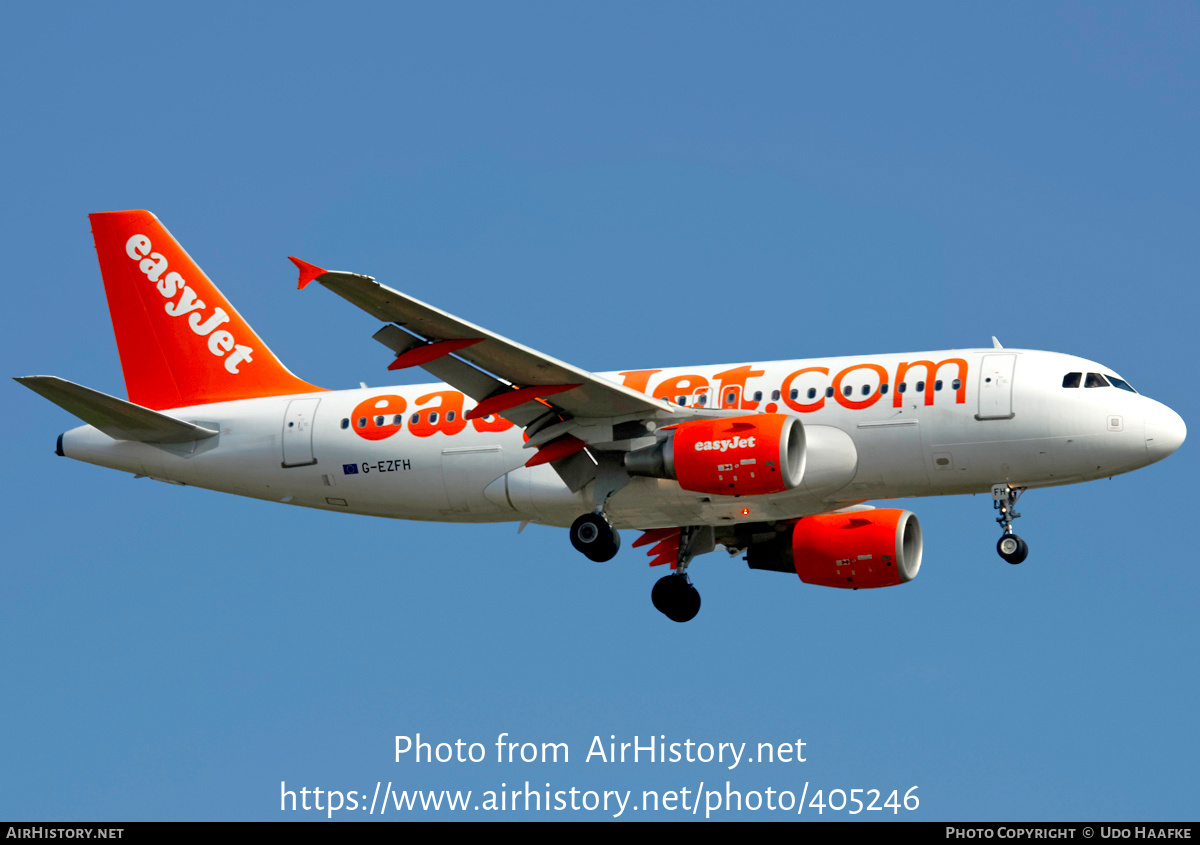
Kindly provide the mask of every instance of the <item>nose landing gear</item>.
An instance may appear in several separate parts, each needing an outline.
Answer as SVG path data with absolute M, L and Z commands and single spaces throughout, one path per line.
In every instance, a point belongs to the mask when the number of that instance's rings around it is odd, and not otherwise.
M 1013 565 L 1019 564 L 1027 558 L 1029 551 L 1027 543 L 1013 532 L 1012 525 L 1013 520 L 1022 516 L 1014 510 L 1014 505 L 1026 488 L 1020 487 L 1014 488 L 1007 484 L 997 484 L 992 487 L 993 506 L 1000 514 L 995 521 L 1003 527 L 1003 534 L 997 544 L 997 551 L 1001 558 Z
M 1028 554 L 1028 545 L 1023 539 L 1014 534 L 1006 534 L 1001 537 L 997 544 L 997 552 L 1007 562 L 1015 565 L 1024 561 Z

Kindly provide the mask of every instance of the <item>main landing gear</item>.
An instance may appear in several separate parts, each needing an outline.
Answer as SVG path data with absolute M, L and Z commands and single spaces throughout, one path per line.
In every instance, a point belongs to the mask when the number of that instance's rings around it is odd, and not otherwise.
M 695 556 L 712 551 L 715 547 L 715 539 L 712 526 L 684 526 L 679 529 L 679 545 L 675 571 L 659 579 L 652 590 L 651 599 L 655 608 L 673 621 L 680 623 L 690 621 L 698 614 L 701 604 L 700 594 L 687 575 L 688 565 Z
M 681 623 L 689 621 L 697 615 L 701 604 L 700 594 L 690 580 L 685 572 L 675 572 L 659 579 L 654 585 L 651 596 L 654 607 L 673 621 Z
M 997 551 L 1001 558 L 1013 565 L 1019 564 L 1025 560 L 1029 552 L 1028 544 L 1013 532 L 1012 527 L 1013 520 L 1022 516 L 1013 509 L 1017 501 L 1026 488 L 1014 488 L 1007 484 L 997 484 L 992 486 L 993 507 L 1000 512 L 995 521 L 1002 526 L 1004 532 L 997 544 Z
M 614 558 L 620 547 L 620 536 L 612 526 L 604 514 L 601 512 L 585 514 L 577 518 L 572 525 L 570 531 L 571 542 L 576 549 L 595 562 L 604 562 Z
M 630 477 L 622 468 L 609 465 L 602 462 L 595 479 L 593 493 L 595 508 L 592 513 L 582 515 L 573 522 L 570 531 L 570 539 L 576 550 L 595 562 L 604 562 L 613 558 L 620 548 L 620 536 L 613 527 L 605 512 L 606 503 L 613 494 L 629 483 Z
M 652 589 L 651 597 L 654 607 L 674 622 L 688 622 L 698 614 L 701 604 L 700 594 L 687 575 L 688 565 L 696 555 L 712 551 L 715 547 L 715 535 L 711 526 L 685 526 L 678 529 L 678 533 L 662 540 L 667 543 L 666 556 L 671 554 L 670 547 L 678 536 L 678 546 L 675 552 L 675 571 L 659 579 Z M 570 539 L 575 548 L 593 561 L 602 562 L 612 559 L 620 548 L 620 537 L 602 510 L 579 516 L 570 527 Z

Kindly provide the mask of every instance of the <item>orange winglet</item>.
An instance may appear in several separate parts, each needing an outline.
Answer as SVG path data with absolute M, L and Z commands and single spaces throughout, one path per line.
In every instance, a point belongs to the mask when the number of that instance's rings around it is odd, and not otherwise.
M 543 397 L 558 394 L 581 386 L 577 383 L 563 385 L 533 386 L 505 391 L 486 398 L 464 415 L 464 419 L 470 420 L 496 414 L 533 400 Z
M 551 462 L 568 457 L 584 449 L 586 445 L 584 441 L 569 434 L 564 434 L 540 447 L 537 452 L 525 465 L 528 467 L 532 467 Z
M 299 270 L 298 289 L 303 289 L 312 281 L 318 277 L 328 272 L 322 268 L 304 261 L 293 256 L 289 256 L 289 260 L 293 262 Z
M 397 356 L 394 361 L 389 364 L 388 369 L 394 370 L 423 365 L 446 355 L 481 342 L 484 338 L 467 338 L 465 339 L 450 339 L 435 342 L 413 348 Z

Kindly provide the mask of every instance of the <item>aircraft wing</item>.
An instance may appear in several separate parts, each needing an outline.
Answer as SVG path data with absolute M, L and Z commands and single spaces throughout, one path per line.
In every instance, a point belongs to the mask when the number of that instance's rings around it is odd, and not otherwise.
M 553 358 L 376 282 L 372 277 L 340 271 L 330 272 L 292 257 L 300 270 L 300 288 L 315 280 L 378 319 L 398 325 L 404 334 L 387 327 L 375 336 L 399 355 L 393 368 L 406 357 L 480 402 L 516 388 L 552 387 L 564 388 L 543 400 L 575 417 L 596 418 L 657 415 L 674 412 L 671 405 Z M 497 412 L 523 425 L 532 419 L 529 407 Z M 475 366 L 468 369 L 448 353 Z M 529 402 L 536 402 L 537 391 L 529 391 Z M 503 380 L 488 378 L 485 373 Z

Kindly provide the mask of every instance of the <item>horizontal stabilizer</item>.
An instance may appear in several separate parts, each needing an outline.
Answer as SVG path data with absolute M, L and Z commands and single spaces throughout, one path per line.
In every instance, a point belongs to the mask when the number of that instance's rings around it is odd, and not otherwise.
M 182 421 L 150 409 L 53 376 L 30 376 L 14 378 L 20 383 L 113 438 L 149 443 L 181 443 L 205 439 L 219 434 L 216 430 Z

